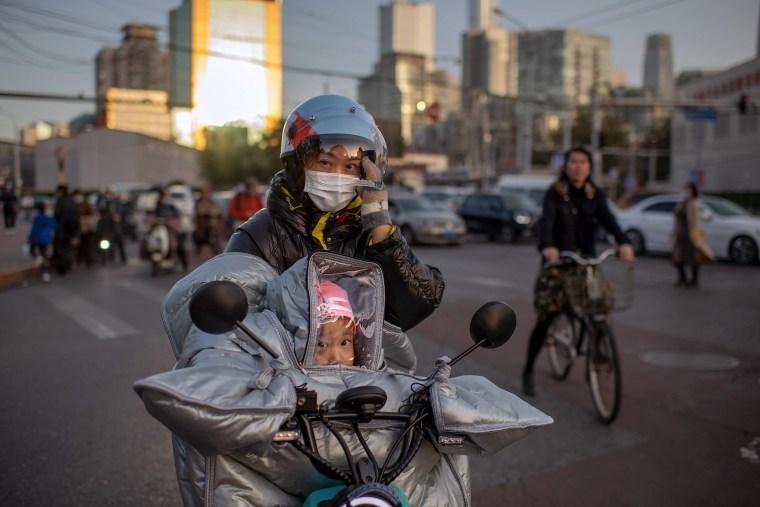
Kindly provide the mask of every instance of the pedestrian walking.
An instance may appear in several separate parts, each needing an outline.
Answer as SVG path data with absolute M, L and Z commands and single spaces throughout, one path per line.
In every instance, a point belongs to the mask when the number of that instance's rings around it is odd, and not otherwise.
M 5 231 L 6 236 L 7 235 L 16 233 L 15 224 L 16 216 L 18 212 L 19 208 L 18 198 L 11 182 L 6 182 L 6 183 L 0 192 L 0 200 L 2 203 Z
M 195 224 L 194 231 L 192 236 L 195 247 L 196 253 L 200 255 L 203 245 L 208 245 L 214 255 L 216 255 L 220 252 L 222 239 L 224 234 L 224 215 L 222 207 L 211 198 L 211 186 L 208 184 L 204 184 L 201 190 L 201 196 L 195 201 Z
M 54 217 L 47 214 L 46 206 L 44 202 L 40 202 L 35 205 L 37 213 L 33 220 L 30 232 L 28 238 L 29 251 L 31 256 L 40 265 L 42 281 L 46 282 L 50 281 L 50 260 L 54 234 L 56 227 L 56 222 Z
M 96 228 L 98 217 L 94 207 L 85 198 L 83 193 L 78 189 L 72 192 L 73 198 L 77 208 L 77 214 L 79 218 L 79 240 L 77 260 L 77 265 L 85 264 L 87 267 L 91 267 L 95 262 L 95 252 Z
M 35 202 L 33 196 L 28 192 L 24 192 L 21 197 L 20 202 L 20 206 L 24 213 L 24 220 L 28 223 L 32 221 L 33 216 L 33 212 L 35 208 Z
M 673 245 L 672 261 L 678 272 L 678 276 L 675 286 L 697 287 L 699 279 L 699 266 L 707 260 L 713 260 L 714 256 L 701 226 L 701 220 L 698 202 L 699 191 L 696 185 L 690 182 L 685 187 L 686 197 L 674 207 L 674 228 L 671 238 Z M 690 268 L 691 277 L 687 278 L 686 267 Z
M 228 213 L 234 222 L 234 229 L 236 229 L 264 207 L 262 198 L 258 191 L 258 181 L 254 178 L 249 176 L 246 180 L 243 188 L 234 195 L 229 204 Z
M 54 217 L 56 221 L 56 228 L 53 240 L 53 249 L 52 262 L 55 266 L 58 274 L 64 276 L 72 268 L 79 239 L 79 219 L 76 206 L 72 196 L 69 191 L 69 187 L 65 184 L 62 184 L 57 187 L 57 197 L 54 210 Z

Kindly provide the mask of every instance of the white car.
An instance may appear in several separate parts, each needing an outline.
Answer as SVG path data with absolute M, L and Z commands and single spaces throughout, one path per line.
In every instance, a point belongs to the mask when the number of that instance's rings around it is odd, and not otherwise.
M 750 264 L 758 261 L 758 245 L 760 245 L 760 217 L 753 216 L 739 206 L 725 199 L 709 196 L 701 196 L 699 200 L 702 219 L 702 227 L 712 250 L 718 258 L 728 259 L 739 264 Z M 631 242 L 636 253 L 657 252 L 668 253 L 672 252 L 671 235 L 674 228 L 674 220 L 673 209 L 683 196 L 675 195 L 656 195 L 647 198 L 628 208 L 613 210 L 620 226 Z

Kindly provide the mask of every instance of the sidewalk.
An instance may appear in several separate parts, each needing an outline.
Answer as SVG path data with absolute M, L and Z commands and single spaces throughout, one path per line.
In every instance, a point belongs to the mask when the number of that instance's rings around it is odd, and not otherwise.
M 11 286 L 24 285 L 30 278 L 34 278 L 39 275 L 39 271 L 38 267 L 32 260 L 28 254 L 23 253 L 22 249 L 27 240 L 31 224 L 24 221 L 23 214 L 20 214 L 17 220 L 15 234 L 10 235 L 6 234 L 4 227 L 0 229 L 0 289 Z

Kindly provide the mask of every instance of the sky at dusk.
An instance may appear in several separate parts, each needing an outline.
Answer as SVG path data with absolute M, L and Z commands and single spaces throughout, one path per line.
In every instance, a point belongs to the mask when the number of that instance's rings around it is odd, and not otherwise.
M 499 19 L 500 25 L 512 30 L 522 29 L 573 28 L 611 37 L 612 67 L 624 70 L 630 86 L 641 86 L 645 38 L 650 33 L 670 33 L 672 37 L 675 71 L 726 68 L 754 57 L 756 53 L 760 0 L 527 0 L 500 0 L 499 7 L 506 14 Z M 0 92 L 27 92 L 49 94 L 94 96 L 94 57 L 103 46 L 118 47 L 121 41 L 121 27 L 129 22 L 152 24 L 160 28 L 159 42 L 165 45 L 168 33 L 168 12 L 181 4 L 181 0 L 0 0 Z M 391 0 L 283 0 L 283 62 L 299 71 L 283 73 L 283 114 L 310 96 L 327 92 L 357 97 L 357 78 L 370 74 L 379 56 L 379 5 L 389 4 Z M 0 98 L 0 138 L 13 139 L 14 120 L 20 128 L 35 120 L 66 122 L 79 114 L 95 112 L 93 104 Z M 435 0 L 437 67 L 460 76 L 461 33 L 467 29 L 467 0 Z

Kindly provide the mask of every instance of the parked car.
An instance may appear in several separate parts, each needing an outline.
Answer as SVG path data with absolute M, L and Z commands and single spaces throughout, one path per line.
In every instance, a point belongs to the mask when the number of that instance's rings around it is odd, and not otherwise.
M 617 200 L 615 204 L 622 209 L 628 208 L 647 198 L 655 195 L 672 194 L 677 193 L 677 190 L 672 190 L 668 191 L 664 190 L 648 189 L 642 188 L 634 191 L 623 193 Z
M 472 193 L 471 189 L 460 187 L 434 186 L 429 186 L 419 191 L 419 194 L 425 197 L 435 204 L 439 205 L 443 208 L 456 212 L 463 201 L 467 194 Z
M 388 202 L 389 212 L 394 225 L 399 227 L 408 244 L 423 243 L 458 245 L 463 242 L 467 231 L 463 220 L 454 212 L 437 207 L 425 197 L 411 192 L 407 194 L 390 194 Z
M 753 216 L 739 206 L 725 199 L 702 195 L 699 200 L 702 217 L 702 226 L 710 247 L 718 258 L 728 259 L 739 264 L 750 264 L 758 261 L 758 245 L 760 245 L 760 217 Z M 651 196 L 628 208 L 614 210 L 619 224 L 631 242 L 637 254 L 652 252 L 670 253 L 672 251 L 671 236 L 674 226 L 673 209 L 683 197 L 671 194 Z
M 469 232 L 488 234 L 490 240 L 500 239 L 504 242 L 510 243 L 515 242 L 521 237 L 529 237 L 533 235 L 535 225 L 540 217 L 540 213 L 536 205 L 528 198 L 522 195 L 486 192 L 477 192 L 466 196 L 458 211 L 459 215 L 463 218 Z
M 543 205 L 543 200 L 546 192 L 557 179 L 557 175 L 537 174 L 512 174 L 501 176 L 497 181 L 494 188 L 495 192 L 517 194 L 527 197 L 540 209 Z

